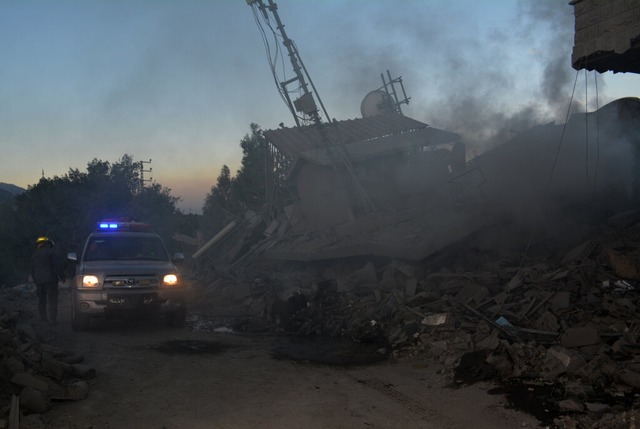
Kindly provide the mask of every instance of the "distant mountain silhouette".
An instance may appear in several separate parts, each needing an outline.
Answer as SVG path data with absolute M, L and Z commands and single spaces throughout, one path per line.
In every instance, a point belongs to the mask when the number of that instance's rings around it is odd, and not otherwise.
M 3 190 L 8 192 L 14 195 L 17 195 L 22 193 L 26 191 L 26 189 L 20 187 L 15 185 L 6 183 L 0 182 L 0 190 Z
M 0 202 L 7 200 L 26 191 L 26 190 L 22 188 L 15 185 L 6 183 L 0 182 Z

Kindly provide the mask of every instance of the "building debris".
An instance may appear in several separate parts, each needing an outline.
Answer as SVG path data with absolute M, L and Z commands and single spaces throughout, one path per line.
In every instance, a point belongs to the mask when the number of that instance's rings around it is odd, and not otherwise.
M 21 419 L 47 411 L 55 401 L 78 401 L 84 399 L 90 390 L 86 380 L 94 378 L 96 374 L 95 369 L 83 364 L 83 357 L 46 343 L 41 337 L 42 327 L 31 323 L 33 317 L 29 317 L 26 301 L 31 300 L 35 292 L 35 286 L 26 284 L 0 290 L 0 348 L 2 371 L 0 371 L 0 395 L 11 406 L 5 408 L 9 413 L 8 419 L 10 428 L 22 427 L 20 423 Z
M 303 337 L 347 339 L 355 343 L 373 345 L 395 359 L 431 359 L 454 370 L 468 353 L 479 353 L 464 363 L 481 362 L 481 367 L 468 372 L 503 383 L 553 383 L 557 394 L 557 427 L 570 427 L 563 416 L 578 413 L 589 426 L 617 408 L 604 403 L 624 402 L 625 409 L 640 409 L 634 390 L 638 388 L 638 303 L 640 215 L 636 208 L 640 178 L 632 169 L 636 153 L 639 147 L 640 101 L 626 99 L 601 108 L 600 117 L 615 153 L 601 152 L 602 164 L 611 170 L 599 172 L 600 189 L 576 179 L 576 158 L 581 146 L 579 121 L 567 123 L 569 141 L 559 153 L 554 175 L 560 186 L 548 190 L 548 166 L 555 152 L 545 145 L 563 130 L 553 124 L 536 128 L 468 164 L 465 169 L 481 169 L 486 180 L 482 189 L 485 200 L 453 200 L 453 204 L 395 207 L 390 199 L 385 204 L 385 214 L 337 217 L 325 216 L 313 222 L 299 210 L 295 226 L 288 223 L 292 216 L 256 222 L 253 212 L 226 239 L 198 255 L 204 263 L 200 275 L 216 292 L 203 286 L 204 305 L 229 301 L 272 323 L 275 329 Z M 597 211 L 584 212 L 584 201 L 597 202 Z M 548 191 L 549 201 L 532 206 Z M 320 222 L 332 222 L 331 228 L 320 229 Z M 394 192 L 372 198 L 379 201 Z
M 302 264 L 254 265 L 253 274 L 260 275 L 235 301 L 255 313 L 279 313 L 272 320 L 277 329 L 305 337 L 348 339 L 356 343 L 381 345 L 391 357 L 402 359 L 430 359 L 454 369 L 467 353 L 482 352 L 485 356 L 477 373 L 500 382 L 518 380 L 524 383 L 552 383 L 556 386 L 558 413 L 572 414 L 579 409 L 583 418 L 596 422 L 613 409 L 603 404 L 603 397 L 615 402 L 618 397 L 632 408 L 640 407 L 634 391 L 640 387 L 640 366 L 637 361 L 640 354 L 637 280 L 624 280 L 631 288 L 612 287 L 621 279 L 609 256 L 621 236 L 631 242 L 640 242 L 640 211 L 633 214 L 635 220 L 623 229 L 615 226 L 615 217 L 592 230 L 579 245 L 568 246 L 564 253 L 546 254 L 536 247 L 549 243 L 538 243 L 529 249 L 532 255 L 539 254 L 543 259 L 528 258 L 529 264 L 522 265 L 522 257 L 505 252 L 499 248 L 490 250 L 478 248 L 483 236 L 472 236 L 459 246 L 445 249 L 434 260 L 412 261 L 393 259 L 339 259 L 311 264 Z M 209 299 L 216 301 L 233 296 L 224 292 L 237 286 L 231 278 L 217 280 L 216 293 Z M 280 296 L 279 303 L 274 303 L 274 293 Z M 564 427 L 560 418 L 556 427 Z

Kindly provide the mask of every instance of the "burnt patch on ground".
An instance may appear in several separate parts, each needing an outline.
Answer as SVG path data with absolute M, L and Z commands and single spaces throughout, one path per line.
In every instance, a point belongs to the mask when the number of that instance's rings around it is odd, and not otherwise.
M 372 364 L 388 358 L 388 348 L 384 344 L 355 342 L 345 338 L 336 338 L 317 336 L 307 336 L 301 337 L 281 338 L 273 348 L 273 356 L 278 359 L 288 359 L 296 361 L 304 361 L 317 364 L 345 366 Z
M 258 317 L 253 315 L 211 315 L 204 311 L 190 310 L 185 325 L 193 332 L 210 332 L 232 334 L 263 334 L 269 331 L 270 325 Z
M 489 352 L 486 350 L 479 350 L 467 353 L 462 356 L 459 363 L 454 372 L 454 378 L 455 386 L 460 385 L 470 385 L 480 381 L 492 379 L 496 376 L 497 373 L 494 367 L 486 362 L 487 357 Z
M 559 410 L 557 403 L 559 392 L 555 391 L 555 386 L 546 384 L 534 384 L 528 383 L 518 380 L 509 380 L 500 386 L 489 390 L 488 393 L 495 395 L 505 395 L 509 404 L 508 408 L 519 410 L 533 416 L 541 422 L 543 426 L 547 426 L 552 425 L 555 418 L 566 413 Z
M 169 354 L 188 354 L 193 355 L 204 354 L 213 355 L 221 353 L 233 347 L 232 345 L 217 342 L 207 341 L 181 340 L 172 340 L 168 341 L 165 341 L 154 347 L 152 349 L 159 352 Z
M 514 409 L 531 415 L 538 419 L 544 426 L 552 428 L 564 427 L 559 423 L 568 417 L 584 425 L 579 427 L 587 427 L 592 425 L 599 428 L 610 427 L 629 427 L 629 423 L 618 426 L 619 423 L 606 422 L 606 418 L 601 421 L 599 417 L 606 417 L 606 413 L 623 416 L 625 410 L 631 409 L 637 396 L 637 392 L 633 391 L 623 395 L 614 395 L 602 392 L 590 394 L 588 398 L 575 399 L 559 383 L 536 383 L 531 381 L 516 379 L 510 379 L 503 382 L 499 386 L 489 390 L 488 394 L 499 395 L 505 395 L 508 402 L 507 408 Z M 583 402 L 588 405 L 584 407 L 580 406 Z

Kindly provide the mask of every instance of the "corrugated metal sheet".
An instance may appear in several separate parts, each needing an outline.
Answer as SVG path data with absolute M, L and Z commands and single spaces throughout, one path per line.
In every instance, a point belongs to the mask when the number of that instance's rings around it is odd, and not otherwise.
M 341 121 L 330 124 L 325 124 L 323 130 L 330 145 L 336 145 L 340 143 L 347 145 L 355 143 L 364 144 L 386 138 L 388 142 L 393 142 L 397 145 L 399 140 L 405 142 L 414 141 L 409 144 L 435 144 L 449 142 L 459 139 L 458 135 L 433 128 L 422 122 L 400 115 L 379 115 L 377 116 Z M 324 149 L 325 144 L 322 139 L 320 131 L 317 126 L 308 126 L 304 127 L 286 128 L 264 131 L 265 137 L 284 155 L 294 158 L 309 158 L 309 154 L 320 149 Z M 437 141 L 428 141 L 429 136 L 435 137 L 437 133 Z M 387 143 L 384 148 L 382 151 L 389 151 L 390 147 Z M 405 137 L 401 139 L 388 137 L 398 135 Z M 316 159 L 315 162 L 325 163 L 324 161 Z M 419 136 L 420 142 L 416 141 Z
M 352 162 L 356 162 L 368 159 L 402 151 L 408 151 L 413 147 L 417 147 L 427 145 L 436 145 L 449 143 L 456 141 L 460 138 L 457 134 L 445 131 L 435 128 L 428 127 L 397 134 L 391 134 L 363 141 L 359 141 L 348 144 L 344 146 L 346 152 Z M 319 148 L 306 151 L 298 154 L 299 157 L 315 164 L 328 166 L 333 164 L 340 158 L 330 155 L 326 148 Z

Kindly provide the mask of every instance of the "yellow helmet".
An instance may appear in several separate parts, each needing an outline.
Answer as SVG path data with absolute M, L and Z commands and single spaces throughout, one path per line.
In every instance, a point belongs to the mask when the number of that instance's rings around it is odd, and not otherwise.
M 37 245 L 42 243 L 46 243 L 46 242 L 50 241 L 47 237 L 41 236 L 36 239 L 36 243 Z

